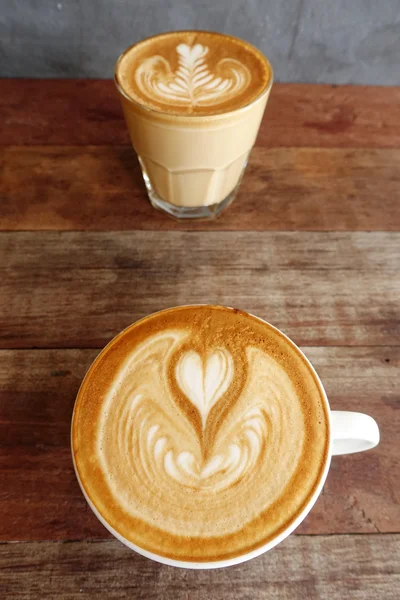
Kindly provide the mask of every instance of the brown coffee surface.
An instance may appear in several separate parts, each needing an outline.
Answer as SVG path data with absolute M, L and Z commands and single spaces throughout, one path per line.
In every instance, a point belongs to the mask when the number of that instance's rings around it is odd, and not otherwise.
M 244 312 L 217 306 L 173 308 L 150 316 L 125 330 L 106 347 L 92 365 L 80 389 L 75 407 L 72 428 L 73 453 L 78 476 L 87 496 L 98 512 L 117 533 L 140 548 L 168 558 L 186 561 L 217 561 L 247 553 L 266 544 L 289 526 L 305 507 L 320 481 L 328 459 L 329 435 L 327 408 L 316 376 L 296 347 L 274 328 Z
M 128 97 L 146 108 L 178 115 L 213 115 L 231 111 L 247 105 L 257 98 L 268 86 L 272 77 L 270 64 L 263 54 L 250 44 L 237 38 L 217 33 L 198 31 L 184 31 L 163 34 L 143 40 L 126 51 L 118 61 L 116 69 L 116 80 L 120 87 Z

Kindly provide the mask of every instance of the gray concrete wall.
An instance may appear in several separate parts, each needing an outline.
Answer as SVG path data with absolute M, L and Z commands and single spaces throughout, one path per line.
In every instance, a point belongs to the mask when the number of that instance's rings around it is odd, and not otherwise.
M 191 28 L 216 30 L 240 36 L 252 42 L 268 55 L 275 69 L 276 80 L 285 81 L 400 85 L 400 0 L 0 0 L 0 77 L 111 77 L 115 60 L 123 49 L 141 38 L 166 30 Z

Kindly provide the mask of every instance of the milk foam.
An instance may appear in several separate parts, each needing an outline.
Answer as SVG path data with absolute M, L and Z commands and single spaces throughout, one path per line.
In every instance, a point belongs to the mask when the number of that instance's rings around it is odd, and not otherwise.
M 198 410 L 202 420 L 203 429 L 205 428 L 209 412 L 213 406 L 227 390 L 231 382 L 234 375 L 234 369 L 233 360 L 229 352 L 223 349 L 217 349 L 206 356 L 205 362 L 196 351 L 188 351 L 183 354 L 175 370 L 175 376 L 179 386 L 183 392 L 192 403 Z
M 144 60 L 137 69 L 135 73 L 135 80 L 138 87 L 144 95 L 153 100 L 170 105 L 209 106 L 220 104 L 243 92 L 251 82 L 251 74 L 248 68 L 238 60 L 231 58 L 220 59 L 212 71 L 207 63 L 208 47 L 201 44 L 189 45 L 182 43 L 175 48 L 179 59 L 178 69 L 174 72 L 170 64 L 163 56 L 155 55 Z
M 184 31 L 162 34 L 146 39 L 126 50 L 117 62 L 116 71 L 116 82 L 125 95 L 134 100 L 141 106 L 163 112 L 178 115 L 211 115 L 224 113 L 250 104 L 270 87 L 272 79 L 272 69 L 266 57 L 249 43 L 234 37 L 216 33 L 201 31 Z
M 97 449 L 103 471 L 116 501 L 123 504 L 124 510 L 149 523 L 162 520 L 170 533 L 177 535 L 201 535 L 206 521 L 213 518 L 213 534 L 226 535 L 234 532 L 239 521 L 242 525 L 262 511 L 281 494 L 296 468 L 304 440 L 303 415 L 290 378 L 274 359 L 251 345 L 246 350 L 248 373 L 246 384 L 235 402 L 217 428 L 213 422 L 213 408 L 222 403 L 235 376 L 235 361 L 227 349 L 219 347 L 202 355 L 190 348 L 180 352 L 183 343 L 190 345 L 190 336 L 186 332 L 169 330 L 152 336 L 144 342 L 127 358 L 105 400 L 101 417 Z M 188 418 L 188 411 L 197 411 L 201 424 L 200 433 Z M 184 396 L 184 405 L 169 383 L 172 376 Z M 280 474 L 272 468 L 279 456 Z M 178 352 L 179 357 L 175 364 L 173 358 Z M 265 483 L 259 486 L 260 476 Z

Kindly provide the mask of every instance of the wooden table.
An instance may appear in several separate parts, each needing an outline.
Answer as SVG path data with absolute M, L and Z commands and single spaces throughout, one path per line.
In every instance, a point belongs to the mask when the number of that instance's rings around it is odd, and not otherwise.
M 117 598 L 189 600 L 210 599 L 392 599 L 400 597 L 399 365 L 400 361 L 400 88 L 275 85 L 255 149 L 238 197 L 230 209 L 215 222 L 178 224 L 150 208 L 111 81 L 1 81 L 0 255 L 1 259 L 0 370 L 0 598 Z M 365 454 L 334 458 L 323 494 L 296 534 L 262 557 L 230 569 L 198 572 L 174 569 L 144 559 L 113 540 L 87 507 L 73 473 L 69 444 L 70 419 L 77 388 L 92 359 L 111 337 L 138 318 L 163 307 L 196 302 L 220 303 L 244 308 L 277 325 L 305 350 L 321 376 L 333 408 L 365 411 L 375 417 L 381 428 L 381 445 Z

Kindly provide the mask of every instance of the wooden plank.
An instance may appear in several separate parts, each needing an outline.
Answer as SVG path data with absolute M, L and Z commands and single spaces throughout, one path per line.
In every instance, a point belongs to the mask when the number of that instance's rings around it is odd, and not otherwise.
M 400 115 L 398 109 L 400 101 L 400 87 L 310 85 L 306 84 L 277 84 L 273 88 L 258 143 L 270 147 L 299 146 L 328 147 L 400 147 Z M 0 135 L 0 144 L 41 145 L 45 144 L 62 145 L 92 144 L 97 145 L 118 145 L 128 143 L 128 138 L 114 84 L 111 80 L 11 80 L 0 80 L 1 91 L 0 108 L 2 116 L 2 127 Z
M 353 233 L 161 232 L 138 232 L 120 233 L 11 233 L 0 234 L 0 252 L 3 267 L 0 291 L 0 348 L 48 347 L 101 347 L 118 332 L 137 319 L 162 308 L 183 304 L 214 303 L 238 307 L 258 315 L 279 327 L 301 345 L 398 345 L 400 332 L 399 313 L 400 285 L 398 270 L 400 263 L 400 233 Z
M 399 555 L 400 535 L 369 535 L 321 537 L 292 536 L 268 553 L 241 565 L 213 571 L 182 570 L 156 563 L 138 555 L 114 540 L 95 543 L 50 543 L 8 544 L 0 546 L 0 583 L 7 599 L 33 598 L 71 600 L 97 597 L 110 599 L 129 598 L 148 600 L 161 598 L 165 600 L 225 600 L 230 597 L 239 600 L 297 600 L 302 597 L 311 600 L 361 600 L 374 599 L 397 600 L 400 583 Z
M 296 230 L 312 231 L 361 230 L 400 230 L 400 205 L 398 198 L 400 187 L 399 154 L 397 150 L 385 149 L 360 150 L 296 148 L 274 149 L 255 147 L 237 199 L 218 220 L 187 223 L 179 223 L 156 211 L 148 203 L 137 161 L 131 147 L 8 147 L 1 150 L 2 175 L 0 179 L 0 230 L 133 230 L 137 229 L 160 230 Z
M 95 350 L 17 350 L 0 352 L 0 512 L 0 540 L 63 540 L 108 538 L 109 534 L 88 508 L 76 481 L 70 455 L 70 424 L 74 400 L 83 376 L 97 354 Z M 400 494 L 398 436 L 400 425 L 399 399 L 400 379 L 400 347 L 359 348 L 341 347 L 309 347 L 304 350 L 318 371 L 325 386 L 332 408 L 368 412 L 378 421 L 382 435 L 380 445 L 372 451 L 357 455 L 334 458 L 323 494 L 298 531 L 311 534 L 400 532 Z

